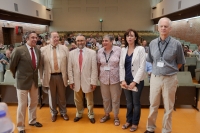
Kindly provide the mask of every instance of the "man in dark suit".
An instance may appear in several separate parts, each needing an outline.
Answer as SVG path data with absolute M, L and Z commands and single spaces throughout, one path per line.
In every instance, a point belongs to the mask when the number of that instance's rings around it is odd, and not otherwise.
M 11 55 L 10 64 L 10 71 L 12 72 L 13 76 L 16 80 L 15 87 L 16 85 L 17 91 L 18 104 L 17 113 L 17 126 L 19 133 L 25 133 L 25 120 L 27 104 L 28 104 L 29 125 L 39 127 L 43 127 L 41 126 L 43 125 L 38 122 L 36 122 L 36 112 L 38 101 L 38 69 L 41 56 L 40 50 L 39 50 L 34 46 L 36 46 L 37 38 L 37 34 L 34 31 L 28 32 L 25 35 L 26 40 L 26 44 L 20 47 L 15 48 L 15 49 Z

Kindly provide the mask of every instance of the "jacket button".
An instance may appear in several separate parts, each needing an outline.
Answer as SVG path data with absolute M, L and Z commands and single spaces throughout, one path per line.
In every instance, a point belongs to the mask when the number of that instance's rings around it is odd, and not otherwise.
M 133 65 L 132 64 L 132 66 L 133 66 Z

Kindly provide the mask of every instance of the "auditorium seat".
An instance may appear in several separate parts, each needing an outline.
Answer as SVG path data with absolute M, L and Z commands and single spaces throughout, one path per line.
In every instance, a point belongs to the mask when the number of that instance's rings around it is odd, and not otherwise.
M 189 49 L 193 51 L 197 49 L 197 47 L 198 49 L 197 44 L 190 44 Z
M 182 43 L 186 42 L 183 40 L 182 40 L 178 40 Z
M 4 68 L 2 63 L 0 63 L 0 82 L 3 82 L 4 76 Z
M 184 42 L 184 45 L 186 45 L 190 46 L 190 42 Z
M 184 70 L 187 71 L 188 71 L 188 67 L 191 66 L 196 66 L 197 58 L 195 57 L 187 57 L 185 58 L 186 60 L 186 64 L 183 66 L 185 67 Z
M 200 61 L 197 61 L 195 72 L 195 78 L 198 82 L 199 84 L 200 78 Z
M 15 79 L 14 79 L 10 70 L 6 70 L 4 77 L 4 81 L 0 83 L 2 84 L 0 85 L 14 85 L 15 83 Z
M 0 88 L 1 102 L 10 103 L 17 103 L 17 94 L 15 86 L 14 88 L 15 80 L 16 79 L 14 79 L 10 70 L 6 70 L 6 72 L 4 76 L 4 81 L 2 82 L 0 82 Z
M 178 81 L 178 85 L 176 93 L 175 105 L 195 105 L 195 107 L 197 103 L 196 98 L 197 100 L 196 95 L 196 87 L 194 83 L 193 85 L 192 77 L 190 72 L 178 72 L 177 75 Z

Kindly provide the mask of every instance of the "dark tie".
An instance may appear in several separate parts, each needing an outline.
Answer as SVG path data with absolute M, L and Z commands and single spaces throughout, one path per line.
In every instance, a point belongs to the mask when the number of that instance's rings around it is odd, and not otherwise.
M 80 70 L 81 72 L 83 58 L 82 53 L 82 49 L 80 50 L 79 59 L 79 64 Z
M 32 61 L 33 68 L 36 69 L 36 62 L 35 55 L 33 49 L 34 48 L 29 48 L 31 49 Z

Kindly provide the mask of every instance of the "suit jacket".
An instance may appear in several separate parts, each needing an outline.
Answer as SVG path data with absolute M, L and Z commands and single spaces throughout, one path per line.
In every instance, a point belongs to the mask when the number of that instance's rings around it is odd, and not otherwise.
M 140 46 L 136 46 L 138 47 L 135 47 L 132 59 L 132 66 L 131 68 L 132 74 L 134 78 L 134 80 L 133 81 L 139 84 L 140 82 L 140 81 L 144 80 L 145 76 L 146 76 L 145 71 L 146 56 L 144 47 Z M 128 49 L 128 47 L 124 48 L 123 47 L 121 51 L 120 62 L 120 81 L 124 81 L 125 79 L 125 60 Z
M 41 64 L 39 68 L 40 75 L 40 79 L 42 79 L 42 83 L 43 87 L 49 87 L 49 84 L 51 76 L 51 66 L 50 57 L 51 53 L 50 49 L 51 47 L 52 46 L 48 45 L 41 48 Z M 61 58 L 60 62 L 61 63 L 60 65 L 60 69 L 62 74 L 62 78 L 65 86 L 66 88 L 68 84 L 67 82 L 68 80 L 67 74 L 68 62 L 67 62 L 68 60 L 69 52 L 68 48 L 64 45 L 62 45 L 58 44 L 59 48 L 59 53 Z
M 23 46 L 15 48 L 11 55 L 10 62 L 10 71 L 12 72 L 13 76 L 16 80 L 16 85 L 17 89 L 26 90 L 32 89 L 31 88 L 33 82 L 33 80 L 37 89 L 38 86 L 38 68 L 40 64 L 41 55 L 40 50 L 35 47 L 34 49 L 37 57 L 37 62 L 36 67 L 37 65 L 36 69 L 33 68 L 31 56 L 26 45 L 23 45 Z
M 85 47 L 84 49 L 82 66 L 81 71 L 80 73 L 79 60 L 79 50 L 78 48 L 72 51 L 70 51 L 69 56 L 68 74 L 69 80 L 69 84 L 75 83 L 74 84 L 75 86 L 74 91 L 78 92 L 80 89 L 81 88 L 84 93 L 92 92 L 93 91 L 90 86 L 91 85 L 96 85 L 97 83 L 98 74 L 97 69 L 96 52 L 96 51 L 89 49 Z

